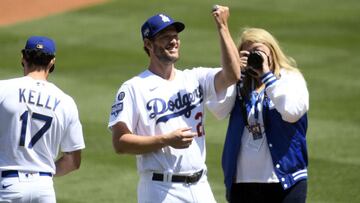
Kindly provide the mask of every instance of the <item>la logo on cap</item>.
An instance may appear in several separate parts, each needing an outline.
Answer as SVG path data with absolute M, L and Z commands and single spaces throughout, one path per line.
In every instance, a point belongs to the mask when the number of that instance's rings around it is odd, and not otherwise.
M 44 48 L 42 44 L 37 44 L 36 47 L 38 49 L 43 49 Z
M 158 15 L 160 16 L 163 22 L 170 22 L 170 21 L 169 17 L 168 17 L 163 14 Z

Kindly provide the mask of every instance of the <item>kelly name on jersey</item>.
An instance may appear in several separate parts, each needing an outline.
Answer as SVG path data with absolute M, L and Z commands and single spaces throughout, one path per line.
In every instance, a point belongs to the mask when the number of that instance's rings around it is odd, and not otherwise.
M 36 106 L 41 107 L 55 111 L 61 101 L 57 98 L 51 95 L 45 95 L 40 91 L 38 91 L 30 89 L 22 88 L 20 88 L 18 89 L 19 93 L 19 103 L 25 103 Z

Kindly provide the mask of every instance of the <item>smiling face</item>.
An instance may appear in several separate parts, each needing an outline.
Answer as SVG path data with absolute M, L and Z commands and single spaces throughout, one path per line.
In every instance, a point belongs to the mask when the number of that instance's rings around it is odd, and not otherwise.
M 180 39 L 179 39 L 177 30 L 176 30 L 174 26 L 170 26 L 170 27 L 162 31 L 155 36 L 153 40 L 149 41 L 150 44 L 147 45 L 151 55 L 155 56 L 159 61 L 166 63 L 175 63 L 179 58 Z

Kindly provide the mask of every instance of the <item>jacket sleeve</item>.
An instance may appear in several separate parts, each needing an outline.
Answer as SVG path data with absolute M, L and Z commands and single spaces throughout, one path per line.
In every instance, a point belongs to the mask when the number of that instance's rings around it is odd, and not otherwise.
M 267 95 L 273 103 L 273 107 L 280 113 L 283 120 L 288 122 L 293 123 L 297 121 L 308 111 L 309 107 L 309 95 L 305 80 L 300 72 L 291 71 L 283 70 L 281 73 L 281 77 L 278 79 L 270 72 L 262 76 L 262 81 L 265 85 L 265 90 Z

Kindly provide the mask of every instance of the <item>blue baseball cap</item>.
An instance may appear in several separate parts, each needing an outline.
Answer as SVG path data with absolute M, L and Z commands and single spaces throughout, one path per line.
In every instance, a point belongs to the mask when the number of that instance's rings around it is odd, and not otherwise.
M 164 14 L 158 14 L 151 17 L 142 25 L 141 29 L 142 37 L 143 39 L 147 38 L 151 39 L 152 38 L 158 33 L 168 27 L 172 25 L 174 25 L 177 31 L 178 32 L 182 32 L 180 31 L 184 30 L 185 26 L 182 22 L 175 21 L 170 17 Z
M 44 53 L 48 54 L 55 55 L 56 50 L 55 43 L 53 40 L 47 37 L 41 36 L 31 36 L 27 41 L 24 49 L 29 50 L 40 50 Z

